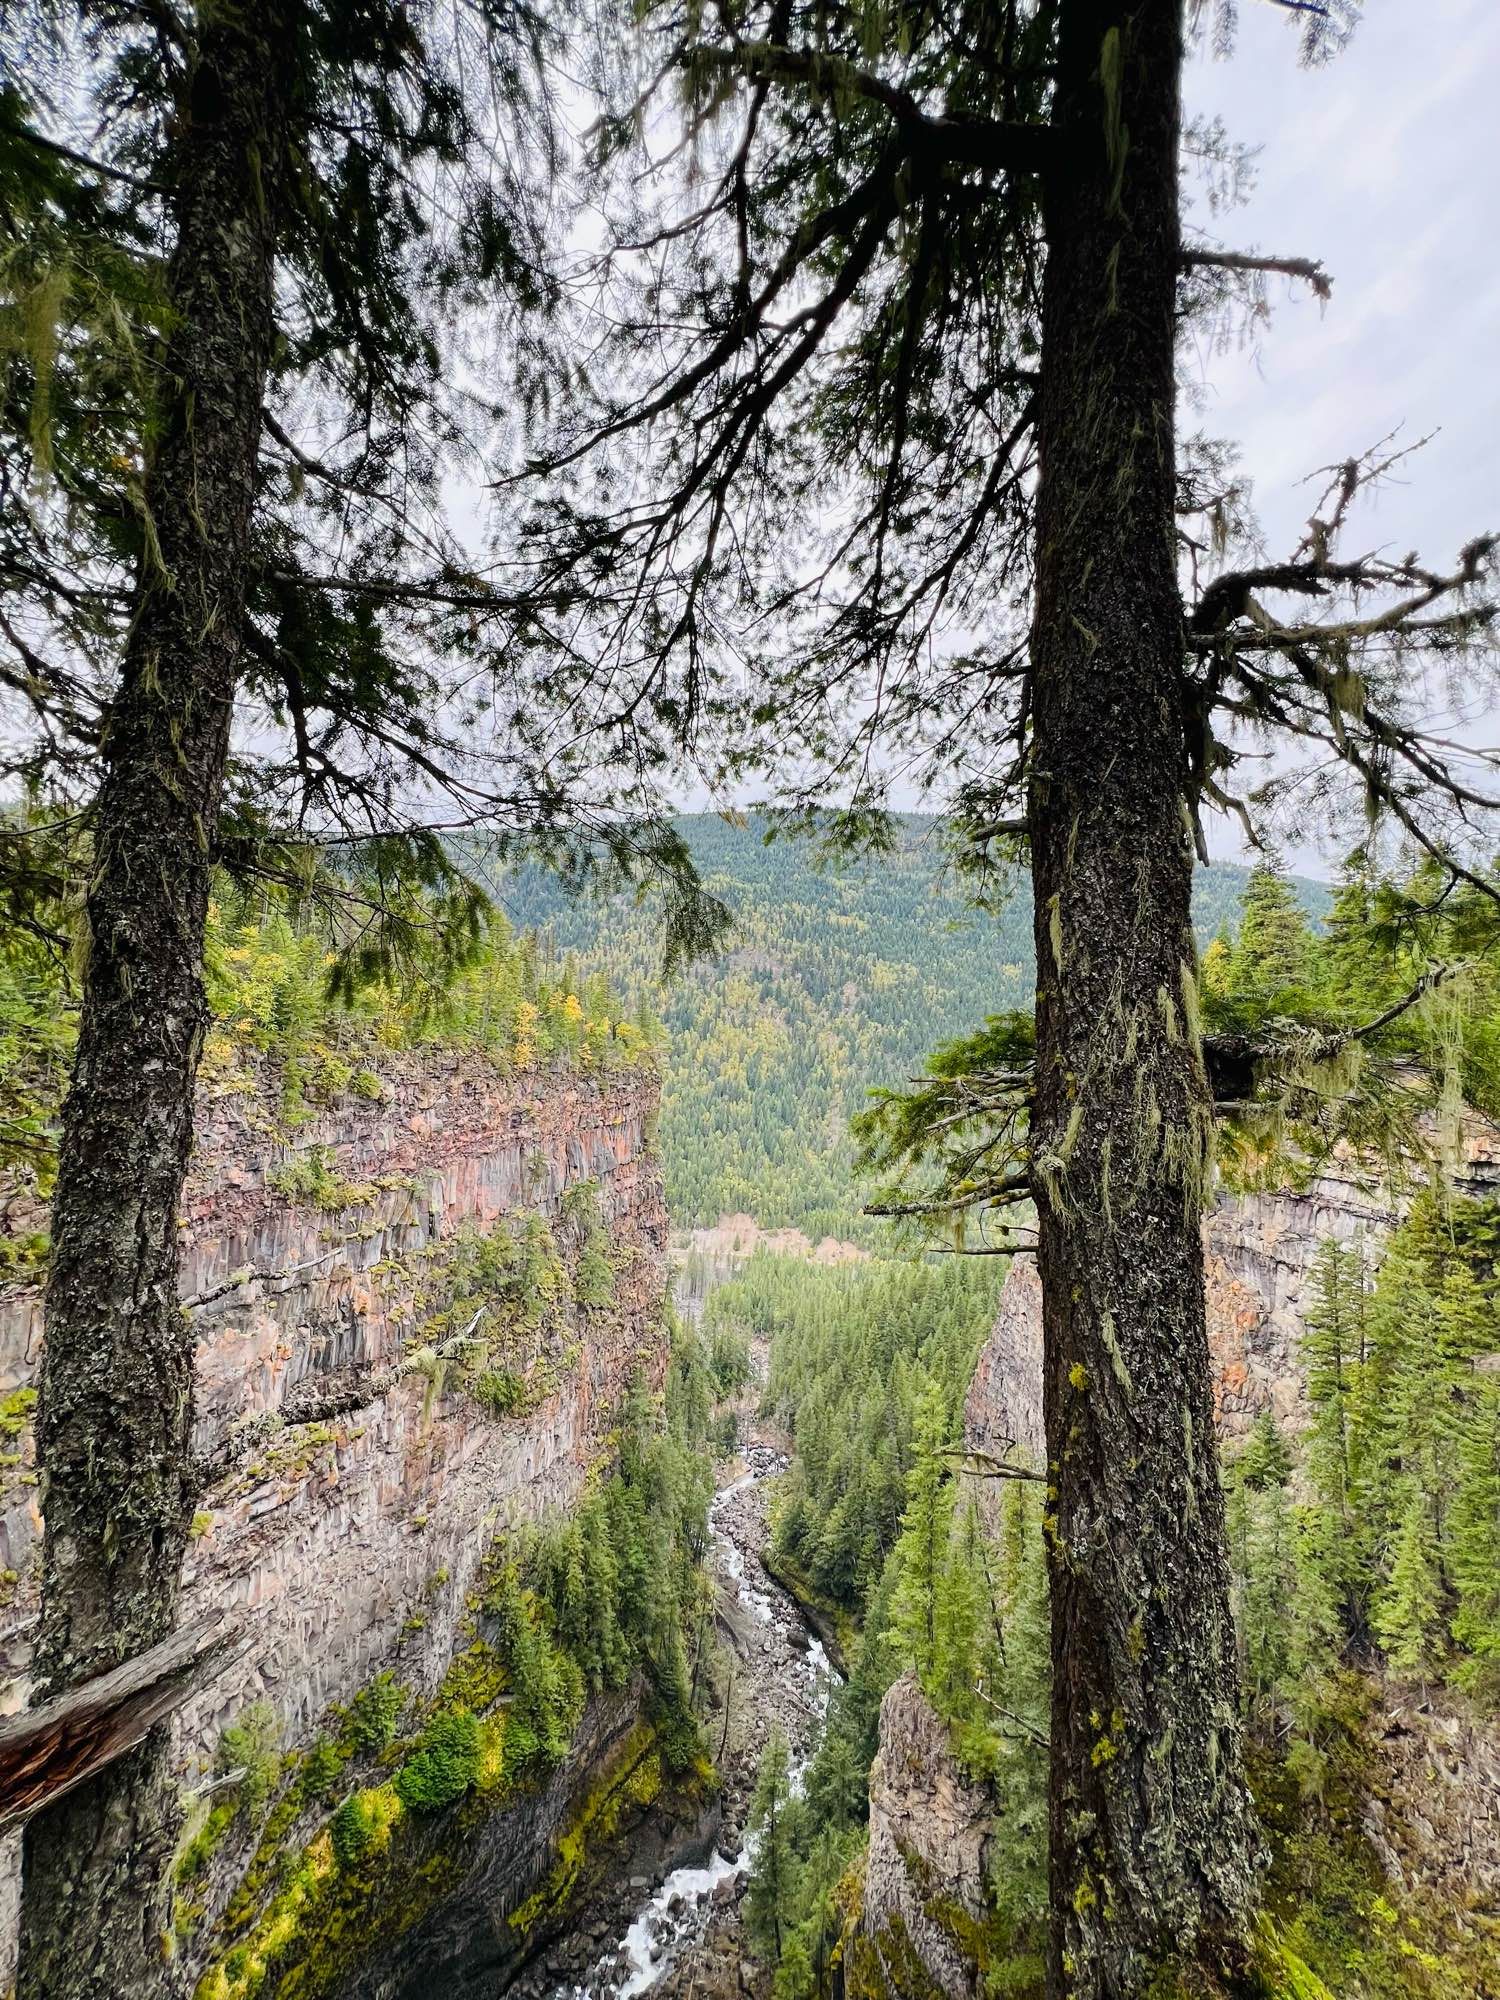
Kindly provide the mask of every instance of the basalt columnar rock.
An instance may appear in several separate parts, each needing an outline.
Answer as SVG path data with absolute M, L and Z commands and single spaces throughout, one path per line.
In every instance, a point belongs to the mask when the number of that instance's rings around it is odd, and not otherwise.
M 864 1969 L 855 1984 L 907 2000 L 933 2000 L 934 1990 L 950 2000 L 976 2000 L 983 1987 L 978 1939 L 988 1922 L 986 1853 L 993 1831 L 994 1805 L 986 1789 L 965 1776 L 953 1754 L 949 1731 L 909 1672 L 896 1681 L 882 1700 L 879 1722 L 879 1749 L 870 1773 L 870 1839 L 866 1866 L 861 1946 L 856 1954 Z
M 286 1130 L 274 1070 L 241 1067 L 200 1092 L 197 1147 L 183 1213 L 183 1308 L 197 1340 L 197 1446 L 206 1478 L 187 1566 L 184 1617 L 225 1606 L 243 1617 L 248 1644 L 241 1657 L 175 1720 L 175 1741 L 185 1789 L 210 1784 L 223 1729 L 254 1707 L 285 1751 L 307 1747 L 331 1709 L 389 1669 L 415 1700 L 432 1693 L 452 1664 L 483 1561 L 504 1528 L 570 1506 L 600 1454 L 633 1371 L 660 1385 L 668 1357 L 662 1310 L 668 1220 L 650 1138 L 658 1087 L 649 1068 L 506 1075 L 482 1058 L 423 1051 L 390 1056 L 379 1074 Z M 13 1417 L 0 1493 L 0 1563 L 6 1578 L 0 1637 L 6 1711 L 24 1704 L 41 1516 L 25 1420 L 42 1324 L 37 1290 L 16 1286 L 0 1298 L 0 1408 Z M 614 1753 L 634 1724 L 629 1702 L 587 1718 L 577 1771 L 560 1773 L 546 1809 L 560 1824 L 589 1759 Z M 184 1984 L 244 1861 L 230 1839 L 198 1888 L 199 1918 L 181 1947 Z M 14 1936 L 14 1860 L 7 1855 L 0 1944 Z M 546 1838 L 534 1844 L 538 1871 L 549 1865 Z M 577 1282 L 587 1256 L 595 1257 L 593 1284 Z

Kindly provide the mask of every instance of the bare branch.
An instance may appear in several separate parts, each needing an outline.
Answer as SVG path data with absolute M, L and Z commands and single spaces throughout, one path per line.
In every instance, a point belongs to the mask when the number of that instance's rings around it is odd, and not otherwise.
M 909 146 L 944 161 L 988 171 L 1027 174 L 1045 173 L 1057 157 L 1057 137 L 1049 126 L 929 115 L 913 96 L 871 72 L 825 52 L 797 50 L 768 42 L 737 43 L 727 50 L 699 49 L 693 59 L 702 66 L 733 70 L 750 79 L 802 84 L 826 98 L 855 98 L 880 106 L 893 115 Z
M 1306 282 L 1322 301 L 1331 300 L 1332 282 L 1320 260 L 1295 257 L 1281 257 L 1184 247 L 1180 260 L 1184 268 L 1211 267 L 1241 272 L 1278 274 Z

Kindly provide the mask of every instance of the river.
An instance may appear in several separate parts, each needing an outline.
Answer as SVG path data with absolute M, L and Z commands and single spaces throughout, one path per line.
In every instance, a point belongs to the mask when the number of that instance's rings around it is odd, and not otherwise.
M 674 1869 L 658 1882 L 636 1878 L 639 1900 L 627 1925 L 603 1945 L 585 1977 L 553 1987 L 551 2000 L 633 2000 L 657 1987 L 662 1999 L 691 1989 L 700 1995 L 750 1986 L 739 1909 L 753 1858 L 753 1840 L 744 1829 L 758 1763 L 773 1726 L 780 1726 L 791 1748 L 795 1784 L 805 1772 L 837 1674 L 791 1598 L 763 1570 L 760 1559 L 769 1534 L 767 1485 L 787 1463 L 781 1450 L 753 1434 L 710 1505 L 711 1558 L 718 1590 L 717 1625 L 729 1670 L 714 1709 L 706 1718 L 723 1784 L 724 1826 L 708 1859 Z

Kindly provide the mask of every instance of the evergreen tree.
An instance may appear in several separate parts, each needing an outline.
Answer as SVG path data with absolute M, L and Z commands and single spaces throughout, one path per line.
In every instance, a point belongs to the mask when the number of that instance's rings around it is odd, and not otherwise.
M 1433 1529 L 1431 1500 L 1418 1478 L 1412 1478 L 1399 1514 L 1400 1524 L 1390 1564 L 1388 1580 L 1376 1603 L 1375 1628 L 1393 1670 L 1404 1675 L 1426 1674 L 1436 1666 L 1442 1638 L 1442 1606 L 1437 1540 Z
M 1241 926 L 1228 969 L 1230 991 L 1242 995 L 1262 1013 L 1279 1004 L 1296 1006 L 1296 999 L 1309 980 L 1314 945 L 1306 915 L 1283 871 L 1265 863 L 1252 871 L 1246 892 Z
M 1289 1445 L 1273 1412 L 1267 1409 L 1257 1416 L 1237 1464 L 1240 1481 L 1252 1490 L 1261 1491 L 1284 1488 L 1290 1476 L 1293 1460 Z
M 1286 1701 L 1293 1711 L 1306 1717 L 1317 1710 L 1326 1678 L 1342 1661 L 1351 1621 L 1347 1610 L 1351 1578 L 1358 1578 L 1339 1516 L 1330 1508 L 1313 1502 L 1294 1505 Z
M 974 1502 L 968 1501 L 950 1531 L 947 1555 L 938 1575 L 934 1612 L 934 1648 L 930 1689 L 937 1710 L 952 1722 L 972 1723 L 980 1721 L 977 1698 L 985 1672 L 986 1641 L 990 1623 L 982 1529 Z
M 1301 1353 L 1313 1419 L 1309 1440 L 1309 1470 L 1322 1496 L 1346 1528 L 1351 1528 L 1350 1497 L 1357 1480 L 1353 1426 L 1367 1346 L 1364 1259 L 1361 1247 L 1328 1238 L 1321 1242 L 1311 1267 L 1308 1302 L 1304 1311 Z
M 1454 1640 L 1471 1656 L 1459 1676 L 1465 1684 L 1491 1702 L 1500 1699 L 1500 1382 L 1492 1371 L 1475 1377 L 1471 1407 L 1467 1414 L 1460 1448 L 1458 1485 L 1450 1518 L 1451 1549 L 1449 1567 L 1458 1596 L 1452 1628 Z
M 1048 1733 L 1051 1673 L 1047 1570 L 1040 1509 L 1027 1482 L 1008 1482 L 1002 1496 L 998 1542 L 991 1585 L 999 1638 L 993 1661 L 989 1709 L 996 1747 L 990 1777 L 997 1799 L 996 1837 L 991 1846 L 990 1896 L 1015 1964 L 1015 1984 L 1021 1992 L 1045 1955 L 1048 1849 Z
M 1286 1689 L 1292 1657 L 1292 1608 L 1296 1577 L 1294 1523 L 1287 1485 L 1291 1467 L 1286 1445 L 1273 1419 L 1262 1418 L 1229 1471 L 1228 1527 L 1237 1580 L 1236 1606 L 1244 1695 L 1252 1709 L 1266 1713 Z
M 780 1964 L 784 1942 L 791 1930 L 797 1877 L 798 1806 L 791 1789 L 789 1748 L 783 1732 L 775 1725 L 762 1758 L 750 1807 L 748 1827 L 755 1844 L 754 1862 L 746 1902 L 746 1930 L 752 1944 L 773 1967 Z
M 950 1569 L 955 1503 L 954 1487 L 942 1454 L 948 1441 L 948 1419 L 941 1388 L 935 1382 L 926 1389 L 917 1406 L 913 1464 L 907 1480 L 907 1499 L 896 1549 L 896 1580 L 889 1637 L 900 1655 L 912 1664 L 924 1689 L 931 1692 L 938 1681 L 941 1649 L 940 1619 L 944 1604 L 944 1584 Z
M 1375 930 L 1378 886 L 1368 849 L 1358 848 L 1345 858 L 1321 948 L 1321 982 L 1328 997 L 1345 1019 L 1371 1021 L 1410 984 Z

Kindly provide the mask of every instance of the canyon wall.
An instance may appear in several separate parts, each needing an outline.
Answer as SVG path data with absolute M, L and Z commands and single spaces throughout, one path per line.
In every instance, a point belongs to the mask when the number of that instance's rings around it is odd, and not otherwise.
M 879 1942 L 881 1975 L 869 1993 L 929 2000 L 935 1988 L 952 2000 L 975 2000 L 981 1985 L 985 1793 L 964 1777 L 939 1719 L 909 1676 L 886 1697 L 870 1794 L 870 1845 L 861 1926 L 867 1952 Z M 1375 1259 L 1401 1207 L 1376 1175 L 1349 1157 L 1335 1160 L 1303 1189 L 1222 1197 L 1203 1224 L 1209 1341 L 1219 1435 L 1232 1448 L 1266 1410 L 1291 1432 L 1303 1427 L 1309 1415 L 1299 1347 L 1313 1264 L 1322 1240 L 1365 1241 Z M 1500 1815 L 1491 1786 L 1498 1751 L 1494 1731 L 1478 1729 L 1459 1704 L 1439 1698 L 1415 1700 L 1393 1689 L 1372 1691 L 1370 1793 L 1361 1829 L 1391 1880 L 1418 1883 L 1463 1904 L 1493 1908 L 1500 1868 Z M 1001 1481 L 982 1477 L 986 1458 L 1042 1469 L 1046 1462 L 1042 1408 L 1042 1318 L 1040 1285 L 1033 1260 L 1021 1257 L 1009 1268 L 994 1328 L 980 1355 L 964 1411 L 969 1491 L 993 1529 Z M 1500 1192 L 1500 1131 L 1473 1117 L 1466 1123 L 1455 1177 L 1459 1192 L 1474 1197 Z
M 1246 1435 L 1257 1417 L 1269 1409 L 1290 1431 L 1302 1428 L 1308 1416 L 1300 1355 L 1303 1318 L 1314 1259 L 1321 1241 L 1366 1242 L 1373 1259 L 1397 1218 L 1399 1204 L 1374 1170 L 1348 1155 L 1336 1157 L 1302 1189 L 1221 1196 L 1203 1223 L 1209 1345 L 1219 1433 L 1230 1444 Z M 971 1450 L 999 1458 L 1011 1453 L 1035 1468 L 1045 1459 L 1041 1393 L 1042 1329 L 1040 1286 L 1033 1259 L 1019 1258 L 1008 1271 L 994 1330 L 981 1353 L 966 1407 L 966 1440 Z M 1455 1180 L 1459 1193 L 1475 1197 L 1500 1193 L 1500 1129 L 1472 1115 L 1464 1128 Z
M 903 1674 L 886 1693 L 879 1715 L 879 1748 L 870 1773 L 870 1838 L 865 1870 L 861 1933 L 850 1955 L 855 2000 L 895 1995 L 904 2000 L 932 2000 L 934 1989 L 948 2000 L 978 2000 L 983 1988 L 981 1938 L 989 1921 L 987 1856 L 994 1829 L 995 1803 L 987 1787 L 968 1778 L 954 1757 L 948 1730 L 911 1673 Z
M 483 1561 L 503 1528 L 569 1506 L 600 1454 L 633 1371 L 660 1385 L 667 1359 L 662 1312 L 668 1223 L 651 1140 L 658 1085 L 649 1069 L 504 1075 L 486 1060 L 445 1051 L 393 1054 L 354 1088 L 287 1126 L 273 1069 L 239 1064 L 200 1091 L 198 1142 L 182 1213 L 182 1295 L 197 1347 L 198 1449 L 206 1480 L 186 1567 L 184 1617 L 223 1606 L 243 1618 L 243 1654 L 176 1719 L 176 1752 L 187 1790 L 210 1783 L 224 1727 L 249 1710 L 268 1715 L 282 1750 L 307 1746 L 329 1710 L 390 1669 L 415 1699 L 431 1695 L 454 1661 Z M 0 1617 L 5 1709 L 24 1703 L 42 1524 L 25 1416 L 39 1356 L 42 1310 L 34 1288 L 0 1296 L 0 1398 L 15 1427 L 0 1486 L 0 1558 L 7 1600 Z M 182 1942 L 184 1984 L 245 1859 L 228 1840 L 201 1888 L 197 1926 Z M 559 1796 L 632 1727 L 632 1703 L 593 1713 L 578 1768 L 557 1778 Z M 574 1281 L 590 1254 L 596 1275 L 592 1290 Z M 13 1936 L 14 1861 L 4 1925 Z

